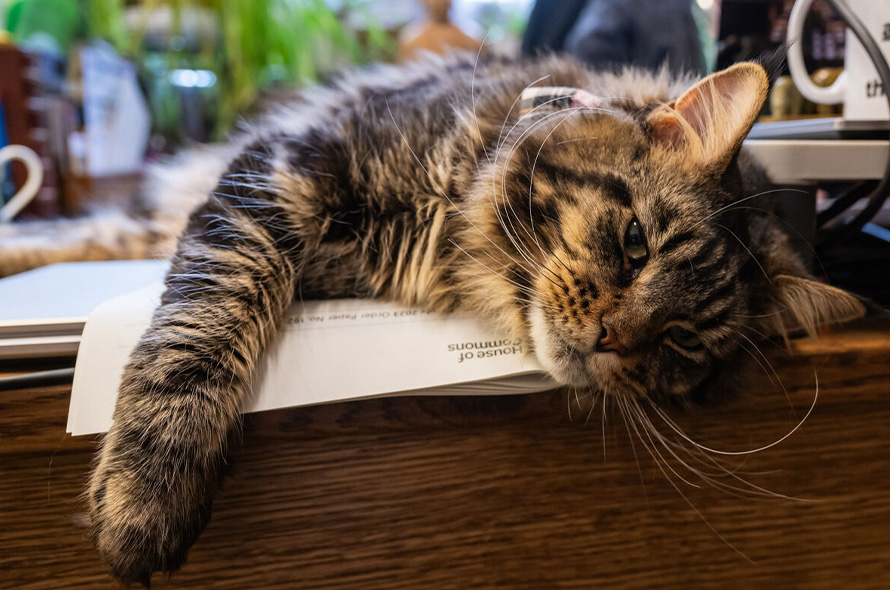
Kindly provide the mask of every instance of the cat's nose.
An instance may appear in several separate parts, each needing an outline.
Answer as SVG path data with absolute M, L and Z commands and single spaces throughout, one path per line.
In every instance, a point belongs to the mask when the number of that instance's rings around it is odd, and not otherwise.
M 596 352 L 615 352 L 620 356 L 626 355 L 627 349 L 619 340 L 613 327 L 603 321 L 600 336 L 595 348 Z

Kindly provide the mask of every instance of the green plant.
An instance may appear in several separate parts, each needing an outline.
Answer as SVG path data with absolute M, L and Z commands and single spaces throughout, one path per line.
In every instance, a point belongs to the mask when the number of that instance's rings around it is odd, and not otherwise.
M 120 50 L 126 46 L 126 34 L 124 18 L 124 0 L 89 0 L 86 12 L 88 28 L 94 36 L 107 40 Z
M 85 0 L 88 5 L 88 24 L 92 36 L 108 40 L 118 51 L 144 64 L 146 55 L 145 32 L 152 15 L 162 8 L 170 8 L 174 30 L 182 26 L 184 12 L 197 10 L 210 11 L 216 23 L 216 38 L 202 41 L 187 52 L 171 44 L 161 52 L 163 61 L 173 67 L 207 67 L 216 73 L 218 85 L 217 138 L 228 131 L 238 116 L 254 102 L 261 91 L 275 84 L 305 85 L 316 81 L 326 73 L 346 64 L 359 64 L 386 58 L 393 54 L 392 39 L 373 20 L 365 9 L 367 0 L 344 0 L 335 12 L 325 0 L 143 0 L 134 3 L 123 0 Z M 127 31 L 124 14 L 128 6 L 139 7 L 140 23 L 136 31 Z M 361 22 L 361 32 L 344 25 L 348 17 L 351 22 Z

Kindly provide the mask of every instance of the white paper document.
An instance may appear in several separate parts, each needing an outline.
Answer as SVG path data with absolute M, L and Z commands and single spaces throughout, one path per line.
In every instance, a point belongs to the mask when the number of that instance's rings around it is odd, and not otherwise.
M 529 393 L 551 389 L 557 385 L 543 373 L 541 366 L 522 341 L 495 335 L 471 319 L 441 316 L 424 311 L 371 300 L 349 299 L 295 303 L 276 342 L 265 353 L 246 412 L 388 395 L 473 395 Z M 67 430 L 76 436 L 109 430 L 122 371 L 135 344 L 149 324 L 163 288 L 161 282 L 132 294 L 112 300 L 98 307 L 86 322 L 76 366 Z

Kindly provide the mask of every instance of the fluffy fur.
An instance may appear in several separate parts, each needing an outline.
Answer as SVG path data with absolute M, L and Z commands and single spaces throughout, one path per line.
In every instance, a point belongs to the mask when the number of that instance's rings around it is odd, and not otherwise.
M 152 572 L 177 570 L 208 520 L 229 436 L 236 428 L 253 371 L 294 297 L 376 297 L 447 313 L 470 313 L 509 335 L 527 340 L 557 381 L 623 398 L 686 398 L 724 387 L 730 369 L 747 353 L 743 343 L 764 334 L 848 319 L 864 312 L 857 299 L 811 280 L 759 196 L 759 178 L 738 150 L 766 96 L 767 78 L 761 67 L 746 63 L 698 83 L 636 72 L 600 76 L 571 61 L 548 59 L 520 63 L 464 58 L 354 74 L 280 108 L 226 148 L 231 157 L 199 160 L 156 177 L 155 190 L 170 196 L 197 192 L 207 199 L 193 213 L 178 244 L 160 306 L 125 370 L 112 428 L 104 440 L 89 486 L 92 535 L 99 552 L 120 580 L 149 583 Z M 580 87 L 605 100 L 602 108 L 519 114 L 518 98 L 524 88 L 533 85 Z M 646 257 L 630 258 L 627 237 L 635 220 L 644 238 Z

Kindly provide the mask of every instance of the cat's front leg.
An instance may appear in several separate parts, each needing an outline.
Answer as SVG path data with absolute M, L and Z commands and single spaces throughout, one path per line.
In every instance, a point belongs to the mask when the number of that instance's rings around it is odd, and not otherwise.
M 269 342 L 293 298 L 300 243 L 285 227 L 286 215 L 277 210 L 272 194 L 261 197 L 269 202 L 246 213 L 229 187 L 222 187 L 196 214 L 182 239 L 166 282 L 166 290 L 149 328 L 132 355 L 124 375 L 114 415 L 114 424 L 103 442 L 88 488 L 92 536 L 98 551 L 120 581 L 149 583 L 153 571 L 174 571 L 182 565 L 188 549 L 209 521 L 213 493 L 222 474 L 228 438 L 237 431 L 244 398 L 259 355 Z

